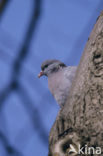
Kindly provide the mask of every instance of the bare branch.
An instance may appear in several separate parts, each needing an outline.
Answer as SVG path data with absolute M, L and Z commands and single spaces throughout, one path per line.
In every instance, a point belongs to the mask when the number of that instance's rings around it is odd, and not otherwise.
M 43 142 L 44 143 L 47 145 L 48 143 L 48 136 L 47 134 L 49 133 L 47 133 L 42 121 L 40 114 L 38 111 L 38 109 L 34 107 L 34 103 L 32 103 L 31 99 L 29 97 L 24 88 L 20 86 L 20 88 L 18 88 L 18 94 L 21 100 L 24 107 L 24 108 L 29 116 L 33 124 L 34 129 L 37 130 L 37 134 L 38 133 L 40 138 Z
M 0 96 L 0 110 L 1 110 L 4 103 L 4 102 L 9 95 L 10 95 L 12 91 L 17 89 L 18 85 L 18 78 L 20 75 L 20 74 L 22 67 L 23 60 L 25 59 L 29 51 L 29 49 L 32 38 L 33 35 L 36 30 L 38 21 L 40 16 L 41 6 L 41 0 L 36 0 L 34 4 L 32 5 L 34 6 L 30 22 L 28 30 L 24 38 L 25 38 L 23 45 L 20 51 L 18 56 L 14 62 L 13 70 L 12 74 L 12 78 L 10 83 L 2 92 Z
M 22 156 L 24 155 L 20 153 L 16 148 L 11 145 L 10 144 L 10 143 L 5 135 L 0 131 L 0 140 L 4 146 L 7 153 L 9 155 L 15 154 L 17 156 Z
M 4 12 L 9 1 L 10 0 L 1 0 L 0 5 L 0 20 L 1 18 L 1 17 Z
M 33 108 L 31 103 L 32 103 L 27 95 L 26 91 L 21 88 L 18 82 L 19 80 L 18 81 L 21 72 L 22 66 L 24 60 L 27 56 L 29 51 L 30 44 L 33 36 L 34 36 L 34 34 L 37 29 L 38 20 L 40 19 L 41 11 L 41 0 L 33 0 L 33 11 L 31 17 L 30 23 L 26 34 L 24 38 L 24 42 L 18 56 L 16 58 L 14 62 L 13 69 L 11 77 L 11 80 L 7 87 L 1 92 L 0 99 L 0 111 L 1 111 L 4 105 L 5 100 L 7 100 L 7 99 L 14 90 L 16 91 L 20 91 L 18 92 L 21 93 L 20 97 L 25 105 L 26 105 L 26 109 L 28 109 L 29 115 L 32 120 L 31 120 L 33 124 L 34 127 L 37 128 L 41 137 L 44 141 L 46 144 L 47 142 L 47 133 L 45 133 L 44 127 L 40 119 L 40 118 L 39 114 L 37 110 Z M 13 150 L 11 147 L 7 149 L 13 153 Z M 4 140 L 6 140 L 2 134 L 1 137 Z M 28 106 L 26 101 L 25 101 L 25 97 L 28 102 L 29 105 Z M 36 119 L 38 119 L 40 123 L 36 122 Z M 8 141 L 4 141 L 6 142 Z M 31 113 L 33 114 L 30 114 Z

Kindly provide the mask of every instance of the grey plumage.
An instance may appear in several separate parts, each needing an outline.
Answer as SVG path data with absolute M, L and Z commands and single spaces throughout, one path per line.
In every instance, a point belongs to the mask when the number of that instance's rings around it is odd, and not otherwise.
M 47 61 L 43 62 L 41 67 L 42 71 L 40 72 L 39 77 L 43 76 L 41 75 L 46 75 L 48 78 L 48 82 L 49 88 L 52 94 L 60 106 L 61 107 L 63 107 L 66 101 L 69 94 L 70 89 L 72 82 L 74 78 L 77 67 L 75 66 L 67 66 L 63 63 L 61 61 L 55 60 L 45 60 Z

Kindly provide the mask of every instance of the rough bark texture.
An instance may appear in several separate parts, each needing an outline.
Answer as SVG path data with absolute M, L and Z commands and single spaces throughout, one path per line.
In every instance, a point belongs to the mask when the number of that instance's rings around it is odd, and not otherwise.
M 96 150 L 97 147 L 100 147 L 102 151 L 102 156 L 103 154 L 103 10 L 96 23 L 84 50 L 84 52 L 79 65 L 78 68 L 75 79 L 72 85 L 71 91 L 67 101 L 63 109 L 59 112 L 55 122 L 51 130 L 49 140 L 49 156 L 60 156 L 79 155 L 76 153 L 70 152 L 71 146 L 70 148 L 70 143 L 78 152 L 78 148 L 79 144 L 83 147 L 87 144 L 87 147 L 92 147 Z M 87 155 L 94 155 L 93 154 L 93 149 L 92 151 L 91 149 L 91 153 Z M 83 154 L 79 154 L 82 155 L 86 155 L 85 153 Z M 97 153 L 94 154 L 95 155 L 97 155 Z

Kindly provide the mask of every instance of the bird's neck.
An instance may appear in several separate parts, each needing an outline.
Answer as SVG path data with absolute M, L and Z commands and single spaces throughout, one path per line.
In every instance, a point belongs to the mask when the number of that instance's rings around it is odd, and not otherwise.
M 58 73 L 62 73 L 60 72 L 65 68 L 67 67 L 60 67 L 58 70 L 50 72 L 48 75 L 48 78 L 53 77 L 55 77 L 55 75 L 60 74 Z

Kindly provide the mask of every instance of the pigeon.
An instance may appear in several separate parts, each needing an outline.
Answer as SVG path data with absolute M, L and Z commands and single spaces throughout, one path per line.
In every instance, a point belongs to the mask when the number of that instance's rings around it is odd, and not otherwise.
M 63 107 L 68 97 L 70 90 L 71 85 L 75 75 L 77 67 L 75 66 L 67 66 L 62 62 L 58 60 L 52 59 L 54 60 L 47 60 L 42 63 L 41 67 L 41 71 L 38 76 L 39 78 L 44 75 L 48 77 L 48 84 L 50 91 L 61 108 Z

